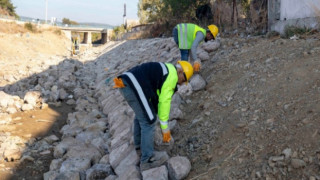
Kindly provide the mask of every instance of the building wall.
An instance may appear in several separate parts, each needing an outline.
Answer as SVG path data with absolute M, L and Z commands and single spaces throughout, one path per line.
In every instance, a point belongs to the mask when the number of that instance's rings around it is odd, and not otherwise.
M 284 34 L 286 27 L 293 26 L 301 28 L 305 28 L 318 29 L 320 28 L 319 20 L 320 14 L 320 0 L 268 0 L 268 26 L 269 30 L 278 32 Z
M 320 16 L 320 0 L 281 0 L 280 20 L 288 20 L 293 19 L 304 18 Z
M 280 8 L 281 0 L 268 0 L 268 27 L 270 31 L 271 26 L 275 23 L 280 20 Z

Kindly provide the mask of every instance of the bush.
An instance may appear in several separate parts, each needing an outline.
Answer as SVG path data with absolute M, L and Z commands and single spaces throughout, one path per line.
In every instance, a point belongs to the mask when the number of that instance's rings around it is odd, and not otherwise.
M 28 31 L 35 32 L 36 31 L 36 27 L 31 23 L 29 22 L 24 24 L 24 28 L 28 30 Z
M 284 31 L 285 38 L 289 38 L 295 35 L 309 34 L 312 30 L 312 29 L 304 27 L 303 28 L 299 27 L 292 26 L 289 26 L 285 27 L 285 33 Z

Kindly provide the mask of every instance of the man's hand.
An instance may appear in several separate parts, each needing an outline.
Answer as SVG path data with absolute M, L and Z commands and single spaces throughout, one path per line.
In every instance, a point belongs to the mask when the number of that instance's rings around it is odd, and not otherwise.
M 195 61 L 193 67 L 193 68 L 195 72 L 199 72 L 201 67 L 201 65 L 200 61 Z
M 165 143 L 169 143 L 171 139 L 171 134 L 169 129 L 164 129 L 166 130 L 162 130 L 163 138 L 163 142 Z

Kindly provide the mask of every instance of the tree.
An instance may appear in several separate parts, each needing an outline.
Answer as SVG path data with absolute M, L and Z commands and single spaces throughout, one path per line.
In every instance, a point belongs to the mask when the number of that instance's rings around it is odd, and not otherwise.
M 237 28 L 238 19 L 238 15 L 237 4 L 236 0 L 233 0 L 233 4 L 232 2 L 233 6 L 232 11 L 231 22 L 234 28 Z
M 18 17 L 18 16 L 15 11 L 15 8 L 11 2 L 11 0 L 0 0 L 0 8 L 5 10 L 6 11 L 7 11 L 10 16 Z
M 154 22 L 158 20 L 160 18 L 161 12 L 160 12 L 162 8 L 163 4 L 162 5 L 162 0 L 139 0 L 138 7 L 138 17 L 139 17 L 141 22 L 143 23 Z
M 67 18 L 63 18 L 62 21 L 63 24 L 73 25 L 77 25 L 80 24 L 75 21 L 71 21 L 71 20 Z
M 138 9 L 138 15 L 140 19 L 140 21 L 145 22 L 167 23 L 188 22 L 194 22 L 197 20 L 196 16 L 196 12 L 197 8 L 206 4 L 210 4 L 210 0 L 139 0 Z

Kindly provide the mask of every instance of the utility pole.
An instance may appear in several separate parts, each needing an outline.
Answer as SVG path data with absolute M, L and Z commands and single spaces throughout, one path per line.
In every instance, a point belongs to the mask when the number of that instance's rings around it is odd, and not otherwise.
M 48 4 L 48 0 L 46 0 L 46 7 L 45 18 L 45 22 L 47 25 L 47 18 Z
M 123 22 L 125 29 L 127 28 L 126 15 L 126 5 L 124 2 L 124 11 L 123 18 Z

